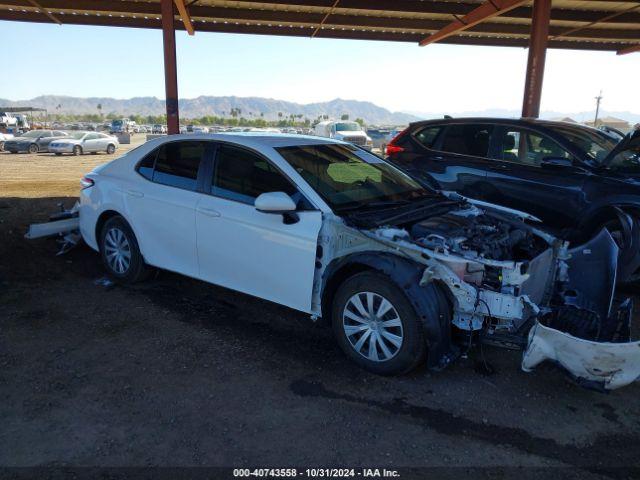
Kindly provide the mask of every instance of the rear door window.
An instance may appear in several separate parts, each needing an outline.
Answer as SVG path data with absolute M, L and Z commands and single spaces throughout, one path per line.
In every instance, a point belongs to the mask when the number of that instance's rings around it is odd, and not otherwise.
M 184 141 L 186 142 L 172 142 L 164 144 L 160 149 L 158 153 L 152 178 L 153 182 L 184 189 L 193 190 L 197 190 L 197 184 L 198 172 L 205 153 L 205 142 Z
M 488 154 L 491 135 L 494 127 L 490 125 L 468 124 L 454 124 L 448 126 L 444 133 L 444 137 L 440 150 L 450 153 L 485 158 Z

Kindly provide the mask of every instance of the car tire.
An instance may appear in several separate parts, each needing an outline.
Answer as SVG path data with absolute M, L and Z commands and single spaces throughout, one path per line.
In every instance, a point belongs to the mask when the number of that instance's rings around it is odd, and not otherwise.
M 81 146 L 77 145 L 75 145 L 72 151 L 73 155 L 78 156 L 83 154 L 83 151 Z
M 2 142 L 4 141 L 0 142 L 0 152 L 4 151 L 4 142 Z
M 152 270 L 145 263 L 136 238 L 131 228 L 124 218 L 120 216 L 115 216 L 108 219 L 103 226 L 100 233 L 99 242 L 101 256 L 105 268 L 111 277 L 122 283 L 133 283 L 144 280 Z
M 28 153 L 33 154 L 38 153 L 39 149 L 37 144 L 30 144 L 28 148 Z
M 61 156 L 63 154 L 60 152 L 55 152 L 56 157 L 57 156 Z
M 106 153 L 110 155 L 114 154 L 116 149 L 114 144 L 110 144 L 107 146 Z
M 415 368 L 426 357 L 426 345 L 421 322 L 413 307 L 404 293 L 389 277 L 377 272 L 364 272 L 355 275 L 344 281 L 335 294 L 332 307 L 332 326 L 337 342 L 346 355 L 357 364 L 367 370 L 380 375 L 396 375 L 406 373 Z

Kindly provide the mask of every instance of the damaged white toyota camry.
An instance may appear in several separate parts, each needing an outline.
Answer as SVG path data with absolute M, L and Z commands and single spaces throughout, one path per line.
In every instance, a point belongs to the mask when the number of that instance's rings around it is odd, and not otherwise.
M 426 189 L 376 155 L 346 143 L 313 137 L 277 135 L 174 135 L 153 140 L 83 177 L 78 224 L 84 242 L 100 252 L 107 272 L 123 282 L 139 281 L 155 266 L 259 297 L 311 314 L 313 319 L 329 322 L 343 351 L 362 367 L 380 374 L 406 373 L 425 359 L 430 368 L 440 369 L 451 363 L 474 340 L 523 349 L 523 369 L 529 370 L 544 360 L 555 361 L 585 386 L 612 390 L 640 377 L 640 343 L 630 343 L 630 300 L 614 301 L 617 246 L 605 229 L 588 244 L 574 248 L 534 227 L 536 220 L 524 213 Z

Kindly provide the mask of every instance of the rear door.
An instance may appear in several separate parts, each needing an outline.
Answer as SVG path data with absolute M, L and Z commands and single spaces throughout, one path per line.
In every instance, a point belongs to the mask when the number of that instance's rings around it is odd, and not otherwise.
M 525 128 L 508 126 L 496 126 L 491 156 L 492 168 L 488 169 L 488 181 L 494 188 L 487 190 L 484 200 L 528 212 L 542 219 L 548 225 L 559 229 L 574 225 L 579 218 L 584 206 L 584 191 L 583 186 L 587 177 L 586 171 L 579 167 L 571 154 L 553 139 L 542 133 Z M 544 162 L 551 159 L 557 160 L 555 165 Z M 560 165 L 558 160 L 566 160 L 565 166 Z
M 427 126 L 412 133 L 412 140 L 415 145 L 413 157 L 410 163 L 410 169 L 421 177 L 425 173 L 434 181 L 433 186 L 440 189 L 456 191 L 464 195 L 475 198 L 481 197 L 478 193 L 486 179 L 485 170 L 490 167 L 487 157 L 490 139 L 493 127 L 488 124 L 471 124 L 461 123 L 442 126 Z
M 198 254 L 201 278 L 210 282 L 262 298 L 306 312 L 310 312 L 318 235 L 321 225 L 321 215 L 299 191 L 295 185 L 266 157 L 252 150 L 229 144 L 220 144 L 215 155 L 211 177 L 206 188 L 208 194 L 202 195 L 196 209 L 196 223 Z M 286 221 L 282 214 L 264 213 L 254 209 L 254 199 L 261 194 L 276 191 L 285 192 L 298 204 L 295 220 Z
M 146 261 L 152 265 L 194 277 L 198 277 L 198 265 L 196 247 L 195 208 L 198 201 L 205 156 L 212 144 L 207 142 L 195 141 L 174 141 L 166 143 L 143 158 L 137 167 L 141 179 L 124 186 L 123 192 L 128 213 Z

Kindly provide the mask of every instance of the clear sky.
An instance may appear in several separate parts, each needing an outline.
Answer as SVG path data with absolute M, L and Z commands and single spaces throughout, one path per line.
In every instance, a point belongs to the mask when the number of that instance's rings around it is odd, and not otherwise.
M 177 31 L 179 94 L 185 98 L 207 95 L 261 96 L 304 103 L 342 98 L 370 101 L 394 111 L 431 112 L 457 112 L 499 108 L 519 110 L 521 106 L 527 50 L 519 48 L 509 48 L 433 45 L 423 48 L 407 43 L 357 41 L 199 33 L 192 37 Z M 126 98 L 137 96 L 164 96 L 162 44 L 161 31 L 155 30 L 0 22 L 3 41 L 3 67 L 0 76 L 0 98 L 22 100 L 45 94 Z M 542 110 L 570 112 L 588 111 L 594 109 L 594 98 L 601 88 L 604 92 L 603 108 L 610 111 L 624 110 L 640 113 L 640 53 L 621 56 L 611 53 L 548 50 Z

